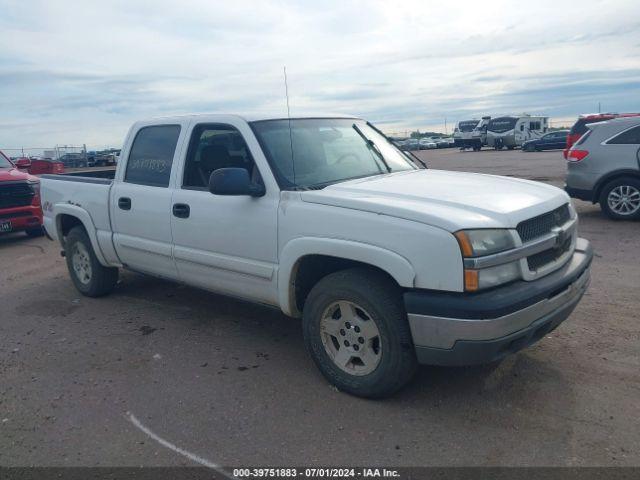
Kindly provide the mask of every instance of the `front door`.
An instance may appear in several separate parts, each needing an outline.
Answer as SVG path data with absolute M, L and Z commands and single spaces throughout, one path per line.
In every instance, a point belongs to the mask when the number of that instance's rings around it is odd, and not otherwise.
M 234 125 L 232 120 L 228 123 L 205 123 L 193 125 L 183 170 L 184 174 L 178 181 L 173 195 L 171 220 L 174 242 L 174 254 L 180 278 L 186 283 L 194 284 L 213 291 L 259 300 L 271 304 L 277 304 L 276 264 L 277 260 L 277 212 L 280 192 L 275 188 L 267 188 L 263 197 L 212 195 L 207 188 L 211 173 L 220 168 L 245 168 L 254 182 L 262 182 L 259 166 L 265 173 L 267 164 L 257 165 L 245 139 L 246 135 L 253 135 L 250 131 L 240 132 L 247 124 Z
M 122 263 L 131 269 L 171 279 L 177 278 L 177 272 L 172 253 L 171 212 L 171 195 L 170 182 L 174 158 L 178 156 L 178 146 L 184 126 L 178 124 L 145 126 L 139 129 L 129 150 L 124 171 L 114 184 L 111 194 L 111 206 L 113 229 L 114 233 L 113 238 L 117 253 Z

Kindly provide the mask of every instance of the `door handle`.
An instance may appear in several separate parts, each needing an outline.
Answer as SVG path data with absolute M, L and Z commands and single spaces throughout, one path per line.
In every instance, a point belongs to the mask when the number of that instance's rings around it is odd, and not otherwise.
M 127 197 L 120 197 L 118 200 L 118 205 L 120 209 L 125 210 L 130 210 L 131 208 L 131 199 Z
M 174 204 L 172 209 L 173 215 L 179 218 L 188 218 L 190 215 L 190 209 L 189 205 L 185 204 L 178 203 Z

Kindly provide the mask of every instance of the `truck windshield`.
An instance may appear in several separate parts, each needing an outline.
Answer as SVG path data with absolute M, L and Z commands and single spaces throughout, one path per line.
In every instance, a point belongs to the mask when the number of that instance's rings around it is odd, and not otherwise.
M 406 170 L 416 169 L 398 149 L 362 120 L 352 119 L 326 118 L 328 119 L 291 119 L 255 121 L 251 125 L 268 159 L 281 187 L 291 189 L 318 188 L 346 180 Z
M 11 168 L 14 166 L 13 165 L 5 155 L 1 152 L 0 153 L 0 168 Z

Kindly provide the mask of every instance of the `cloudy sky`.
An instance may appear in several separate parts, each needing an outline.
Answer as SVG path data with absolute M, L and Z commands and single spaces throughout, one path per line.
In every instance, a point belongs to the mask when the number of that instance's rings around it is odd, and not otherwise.
M 344 112 L 364 116 L 391 133 L 413 128 L 443 130 L 445 116 L 449 124 L 468 117 L 523 112 L 547 114 L 561 124 L 579 113 L 597 111 L 599 101 L 603 111 L 640 111 L 640 2 L 636 0 L 525 1 L 507 0 L 458 0 L 452 2 L 349 0 L 327 1 L 110 0 L 88 1 L 58 0 L 0 0 L 0 148 L 86 143 L 90 147 L 119 146 L 130 123 L 139 118 L 189 112 L 286 112 L 282 67 L 287 66 L 292 114 L 312 112 Z

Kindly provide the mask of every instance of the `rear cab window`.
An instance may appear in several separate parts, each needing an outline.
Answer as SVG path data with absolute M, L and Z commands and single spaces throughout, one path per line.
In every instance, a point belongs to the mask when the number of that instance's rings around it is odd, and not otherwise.
M 137 132 L 130 151 L 123 182 L 158 187 L 168 187 L 176 148 L 181 129 L 180 125 L 155 125 L 153 126 L 143 127 Z

